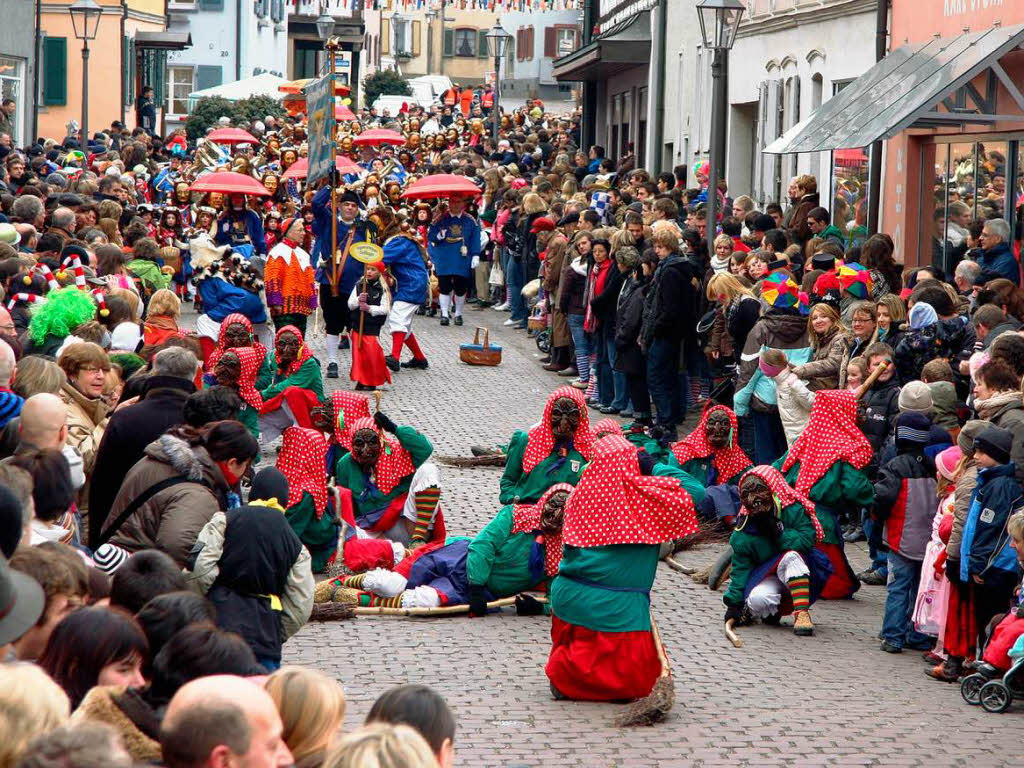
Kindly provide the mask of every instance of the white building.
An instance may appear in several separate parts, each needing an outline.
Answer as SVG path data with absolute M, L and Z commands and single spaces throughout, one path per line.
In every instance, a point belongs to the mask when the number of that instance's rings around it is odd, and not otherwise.
M 500 21 L 503 29 L 511 36 L 505 59 L 501 66 L 501 95 L 520 101 L 526 98 L 539 98 L 545 102 L 571 102 L 576 83 L 557 81 L 553 73 L 553 63 L 555 59 L 571 54 L 580 48 L 582 39 L 582 13 L 574 9 L 541 13 L 509 12 L 501 14 Z

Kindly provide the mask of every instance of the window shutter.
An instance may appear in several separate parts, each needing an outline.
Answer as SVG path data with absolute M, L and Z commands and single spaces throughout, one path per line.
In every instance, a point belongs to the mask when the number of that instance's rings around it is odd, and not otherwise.
M 381 40 L 381 53 L 385 55 L 390 55 L 391 51 L 391 19 L 381 18 L 381 32 L 380 36 Z
M 557 30 L 553 27 L 547 27 L 544 31 L 544 57 L 549 58 L 555 58 L 557 55 L 557 45 L 556 38 Z
M 199 0 L 199 6 L 200 10 L 223 10 L 224 6 L 224 0 Z
M 411 52 L 414 57 L 417 57 L 421 55 L 422 22 L 418 20 L 414 20 L 412 23 L 412 31 Z
M 530 60 L 534 59 L 534 55 L 535 29 L 532 27 L 527 29 L 528 45 L 528 54 L 527 58 Z
M 67 104 L 67 39 L 63 37 L 45 37 L 43 41 L 43 55 L 44 59 L 43 80 L 43 103 L 48 106 L 58 106 Z
M 443 48 L 443 57 L 448 58 L 454 57 L 455 43 L 455 33 L 454 29 L 444 29 Z
M 477 35 L 477 54 L 478 58 L 489 59 L 487 37 L 488 31 L 487 29 L 479 29 Z
M 195 90 L 198 91 L 217 86 L 222 84 L 222 67 L 218 65 L 200 65 L 196 67 L 195 84 Z
M 157 51 L 154 58 L 156 81 L 154 86 L 155 92 L 155 100 L 158 105 L 163 103 L 166 97 L 167 51 Z
M 131 47 L 132 39 L 127 37 L 122 39 L 122 97 L 125 105 L 130 106 L 131 102 L 130 97 L 132 68 L 131 63 Z

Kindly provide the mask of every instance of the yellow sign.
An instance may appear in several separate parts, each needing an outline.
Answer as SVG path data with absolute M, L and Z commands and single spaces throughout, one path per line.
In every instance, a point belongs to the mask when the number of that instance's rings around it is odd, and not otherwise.
M 374 263 L 380 261 L 383 257 L 383 250 L 378 246 L 372 243 L 366 242 L 360 242 L 352 245 L 348 253 L 358 261 L 362 263 Z

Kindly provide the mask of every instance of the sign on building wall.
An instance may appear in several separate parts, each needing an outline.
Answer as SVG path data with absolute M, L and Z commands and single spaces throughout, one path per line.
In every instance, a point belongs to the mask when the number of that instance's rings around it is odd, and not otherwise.
M 330 74 L 315 81 L 304 89 L 307 101 L 308 113 L 308 184 L 312 185 L 321 178 L 327 176 L 332 167 L 332 147 L 334 136 L 333 88 Z
M 336 75 L 340 84 L 349 87 L 351 86 L 352 61 L 352 51 L 346 50 L 338 50 L 335 56 L 335 63 Z

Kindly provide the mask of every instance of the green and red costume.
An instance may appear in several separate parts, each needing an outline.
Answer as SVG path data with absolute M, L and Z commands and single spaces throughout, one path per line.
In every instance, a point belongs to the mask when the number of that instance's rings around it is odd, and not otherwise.
M 322 433 L 316 430 L 294 426 L 284 430 L 282 447 L 277 457 L 276 466 L 288 478 L 289 496 L 285 503 L 285 515 L 290 526 L 310 553 L 314 572 L 323 571 L 334 557 L 337 548 L 339 525 L 334 512 L 330 509 L 325 462 L 329 446 Z
M 705 410 L 696 428 L 682 440 L 672 445 L 668 458 L 668 464 L 679 467 L 702 483 L 706 488 L 716 485 L 736 485 L 743 474 L 752 467 L 753 463 L 738 444 L 738 420 L 734 411 L 726 406 L 720 404 L 711 406 Z M 731 428 L 728 446 L 721 448 L 715 448 L 709 443 L 706 432 L 707 419 L 718 411 L 725 413 L 730 421 Z

